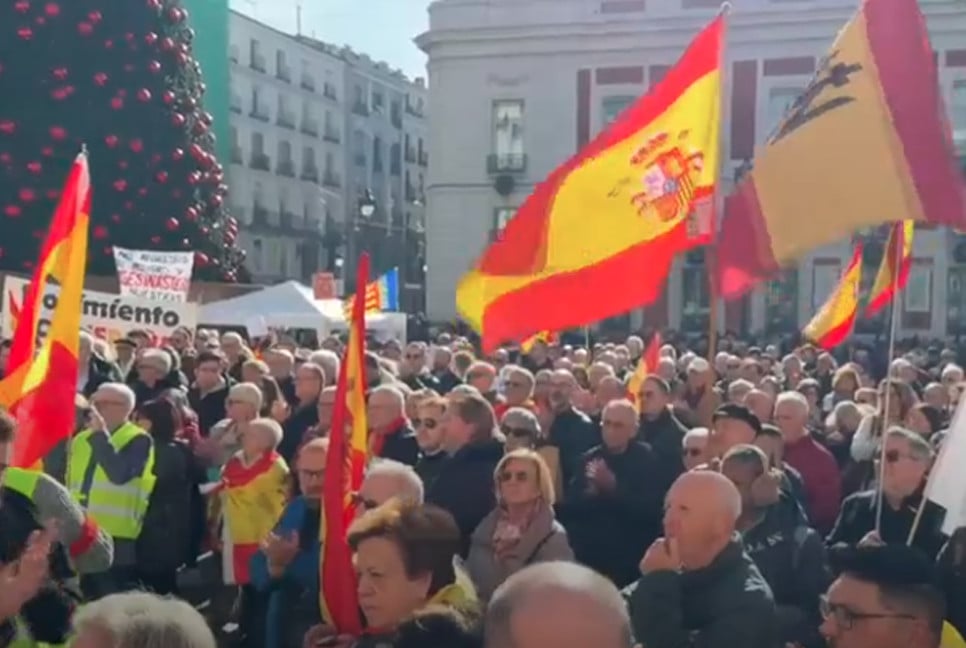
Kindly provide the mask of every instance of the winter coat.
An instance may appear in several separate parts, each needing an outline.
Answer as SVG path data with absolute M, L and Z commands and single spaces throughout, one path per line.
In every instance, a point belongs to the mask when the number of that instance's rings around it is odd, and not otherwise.
M 191 409 L 197 414 L 201 436 L 207 438 L 210 434 L 211 430 L 217 423 L 226 418 L 226 402 L 231 385 L 231 381 L 225 380 L 224 384 L 212 391 L 203 394 L 197 386 L 191 387 L 188 392 L 188 398 Z
M 771 590 L 752 560 L 744 551 L 737 533 L 731 543 L 705 568 L 686 572 L 659 571 L 646 574 L 624 592 L 629 604 L 632 627 L 637 642 L 649 648 L 679 648 L 685 646 L 716 648 L 776 648 L 780 645 L 777 613 Z
M 837 462 L 830 452 L 810 435 L 792 443 L 785 444 L 785 461 L 799 472 L 804 481 L 804 488 L 807 501 L 807 512 L 813 527 L 822 533 L 828 533 L 835 521 L 841 501 L 841 475 Z
M 837 520 L 827 539 L 827 545 L 842 543 L 853 545 L 858 543 L 867 534 L 876 528 L 876 516 L 877 490 L 870 490 L 854 494 L 844 500 Z M 914 495 L 906 500 L 898 510 L 894 509 L 883 499 L 881 522 L 879 526 L 879 533 L 883 542 L 906 544 L 918 507 L 922 503 L 921 495 Z M 935 559 L 945 542 L 941 529 L 945 514 L 943 509 L 931 502 L 926 501 L 925 508 L 912 544 L 922 551 L 931 559 Z
M 191 509 L 192 493 L 204 479 L 204 470 L 195 459 L 186 443 L 177 440 L 166 443 L 155 442 L 155 454 L 154 473 L 157 479 L 150 498 L 141 533 L 137 540 L 136 549 L 139 569 L 147 573 L 174 571 L 188 562 L 192 533 L 192 519 L 189 513 Z
M 295 457 L 305 438 L 306 431 L 318 424 L 318 410 L 315 403 L 293 408 L 291 415 L 283 425 L 283 439 L 278 448 L 278 452 L 288 464 L 293 465 Z
M 574 555 L 568 540 L 566 530 L 556 521 L 551 507 L 545 505 L 534 517 L 514 548 L 501 559 L 494 554 L 493 537 L 501 512 L 498 508 L 487 515 L 473 533 L 466 567 L 482 601 L 488 601 L 497 587 L 511 575 L 532 563 L 546 561 L 574 561 Z
M 444 451 L 440 451 L 431 455 L 422 455 L 414 467 L 416 472 L 420 477 L 424 485 L 424 491 L 431 489 L 448 458 Z
M 642 416 L 639 423 L 638 440 L 647 443 L 654 451 L 657 462 L 657 468 L 660 476 L 661 494 L 663 498 L 670 486 L 684 470 L 682 455 L 683 439 L 688 429 L 676 418 L 668 407 L 655 419 L 650 420 Z
M 582 458 L 585 453 L 601 443 L 599 430 L 595 428 L 589 417 L 584 412 L 571 408 L 555 415 L 549 428 L 548 439 L 550 445 L 556 446 L 559 450 L 561 477 L 565 488 L 574 477 L 577 471 L 582 468 Z
M 416 434 L 408 420 L 402 419 L 393 429 L 377 437 L 370 431 L 370 439 L 373 444 L 374 454 L 380 458 L 393 460 L 411 466 L 415 466 L 419 458 L 419 449 L 416 439 Z

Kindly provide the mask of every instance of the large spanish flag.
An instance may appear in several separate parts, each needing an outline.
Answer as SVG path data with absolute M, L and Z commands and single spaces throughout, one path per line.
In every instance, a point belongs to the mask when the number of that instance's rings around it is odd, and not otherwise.
M 333 414 L 323 491 L 321 582 L 321 606 L 323 618 L 340 632 L 358 636 L 362 629 L 357 596 L 357 584 L 352 554 L 347 542 L 347 532 L 354 516 L 352 496 L 361 486 L 367 460 L 367 430 L 365 392 L 365 300 L 354 300 L 348 340 L 340 371 Z M 367 286 L 369 272 L 369 256 L 365 253 L 360 256 L 357 271 L 357 286 Z
M 903 219 L 966 228 L 962 183 L 946 121 L 934 55 L 917 0 L 866 0 L 840 33 L 807 89 L 792 107 L 766 145 L 756 155 L 754 167 L 727 201 L 718 251 L 721 294 L 727 298 L 735 297 L 817 247 L 843 239 L 856 230 Z
M 639 412 L 641 406 L 640 391 L 642 384 L 649 374 L 655 371 L 660 358 L 660 351 L 663 343 L 660 332 L 655 332 L 652 338 L 638 362 L 637 366 L 634 372 L 628 380 L 627 389 L 630 400 L 634 403 L 635 407 Z
M 13 465 L 30 467 L 73 432 L 75 421 L 74 404 L 78 371 L 78 354 L 83 288 L 85 274 L 91 193 L 87 157 L 82 153 L 72 166 L 53 218 L 18 318 L 6 377 L 0 383 L 0 405 L 9 409 L 18 420 L 18 433 L 14 441 Z M 37 338 L 44 290 L 49 277 L 60 283 L 59 298 L 43 342 L 37 352 Z
M 803 330 L 803 336 L 826 350 L 830 350 L 845 341 L 852 333 L 857 316 L 862 265 L 862 245 L 857 244 L 851 261 L 844 271 L 837 286 L 827 300 Z
M 869 316 L 874 315 L 893 299 L 897 293 L 904 289 L 907 282 L 911 264 L 914 229 L 915 222 L 906 220 L 891 225 L 889 238 L 884 250 L 883 257 L 870 294 L 866 311 Z
M 520 341 L 542 330 L 557 331 L 590 323 L 648 303 L 659 295 L 674 255 L 685 248 L 710 241 L 713 224 L 713 199 L 718 168 L 721 89 L 721 56 L 726 19 L 719 17 L 700 33 L 660 84 L 641 98 L 585 148 L 551 173 L 534 191 L 457 287 L 456 306 L 462 317 L 481 334 L 485 351 L 508 339 Z

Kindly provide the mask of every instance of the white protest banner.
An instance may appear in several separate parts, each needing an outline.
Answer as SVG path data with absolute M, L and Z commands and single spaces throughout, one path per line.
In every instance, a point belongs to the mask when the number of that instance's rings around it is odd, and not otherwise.
M 186 327 L 194 331 L 197 323 L 197 309 L 195 303 L 179 303 L 141 300 L 116 294 L 85 290 L 82 299 L 81 325 L 97 337 L 112 341 L 124 337 L 134 329 L 150 333 L 154 346 L 165 342 L 178 327 Z M 0 336 L 8 339 L 12 337 L 18 316 L 29 281 L 7 275 L 4 279 Z M 56 305 L 59 290 L 57 286 L 48 284 L 42 303 L 39 327 L 39 338 L 43 340 L 50 323 L 50 317 Z
M 121 295 L 145 300 L 186 302 L 191 280 L 194 258 L 194 252 L 178 252 L 143 250 L 132 250 L 114 247 L 114 253 Z

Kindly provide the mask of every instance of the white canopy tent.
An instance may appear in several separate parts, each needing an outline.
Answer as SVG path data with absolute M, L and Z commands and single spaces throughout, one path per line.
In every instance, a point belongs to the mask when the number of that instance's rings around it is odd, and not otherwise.
M 257 336 L 266 334 L 269 328 L 298 328 L 315 330 L 321 338 L 333 332 L 347 330 L 347 325 L 343 311 L 343 303 L 339 299 L 315 300 L 312 289 L 295 281 L 288 281 L 237 297 L 205 304 L 200 307 L 198 314 L 199 325 L 235 327 L 246 326 L 250 335 Z M 367 315 L 365 328 L 380 337 L 394 337 L 402 341 L 406 341 L 406 317 L 404 313 L 387 312 Z

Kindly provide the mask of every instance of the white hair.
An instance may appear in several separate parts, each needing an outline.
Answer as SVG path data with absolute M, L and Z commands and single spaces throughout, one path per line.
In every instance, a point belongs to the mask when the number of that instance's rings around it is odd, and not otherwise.
M 308 362 L 321 368 L 325 375 L 325 381 L 329 384 L 335 384 L 338 379 L 340 368 L 340 358 L 335 352 L 325 349 L 313 352 L 308 358 Z
M 240 344 L 244 343 L 242 336 L 238 333 L 233 331 L 229 331 L 224 333 L 221 337 L 221 342 L 229 341 L 234 342 Z
M 273 450 L 277 448 L 283 439 L 283 430 L 280 424 L 272 418 L 263 417 L 252 420 L 249 424 L 250 428 L 257 428 L 267 433 L 269 442 L 269 447 Z
M 395 385 L 388 384 L 378 386 L 372 389 L 370 393 L 370 399 L 376 394 L 384 393 L 390 396 L 399 409 L 401 411 L 405 409 L 405 396 L 402 390 Z
M 688 430 L 682 439 L 682 445 L 685 446 L 690 439 L 697 439 L 706 440 L 709 438 L 710 432 L 708 428 L 704 427 L 696 427 Z
M 139 362 L 146 363 L 155 364 L 160 371 L 166 375 L 172 370 L 172 360 L 168 353 L 161 349 L 153 348 L 147 348 L 142 353 Z
M 707 372 L 710 368 L 708 361 L 700 357 L 694 357 L 687 365 L 686 370 L 689 372 L 693 371 L 703 373 Z
M 746 389 L 746 394 L 754 389 L 754 384 L 748 380 L 742 379 L 738 379 L 731 382 L 728 386 L 727 392 L 729 397 L 734 393 L 742 389 Z
M 964 374 L 963 368 L 957 364 L 951 363 L 944 367 L 941 373 L 941 378 L 944 379 L 948 376 L 954 375 L 954 374 L 958 376 L 961 381 Z
M 106 633 L 112 641 L 104 648 L 216 648 L 216 641 L 203 616 L 188 603 L 179 599 L 163 597 L 147 592 L 131 591 L 110 595 L 79 607 L 72 621 L 79 636 L 89 629 Z
M 136 402 L 136 397 L 132 389 L 127 385 L 123 383 L 113 382 L 102 383 L 95 392 L 109 393 L 124 401 L 126 411 L 128 415 L 134 410 Z
M 810 406 L 806 397 L 798 391 L 784 391 L 777 396 L 775 403 L 775 407 L 776 411 L 784 402 L 793 402 L 797 404 L 802 411 L 803 415 L 807 415 L 810 409 Z
M 257 412 L 261 409 L 263 402 L 263 394 L 261 388 L 254 383 L 247 382 L 235 384 L 231 387 L 228 394 L 229 400 L 236 400 L 252 406 Z
M 365 480 L 378 476 L 383 476 L 395 479 L 400 484 L 396 496 L 403 500 L 411 503 L 420 504 L 424 503 L 424 485 L 422 480 L 412 467 L 397 461 L 388 459 L 376 459 L 370 465 L 366 473 Z

